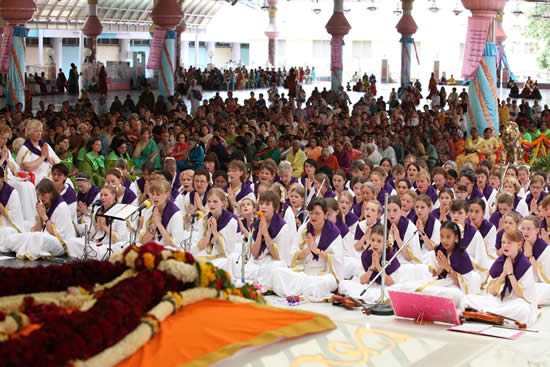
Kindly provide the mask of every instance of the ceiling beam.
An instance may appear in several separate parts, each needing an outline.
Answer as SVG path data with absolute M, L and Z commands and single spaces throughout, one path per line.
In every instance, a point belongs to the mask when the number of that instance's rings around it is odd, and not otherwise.
M 72 0 L 67 0 L 62 9 L 57 15 L 57 19 L 60 19 L 61 18 L 61 14 L 64 12 L 71 1 Z M 50 16 L 53 10 L 53 7 L 52 10 L 48 16 Z

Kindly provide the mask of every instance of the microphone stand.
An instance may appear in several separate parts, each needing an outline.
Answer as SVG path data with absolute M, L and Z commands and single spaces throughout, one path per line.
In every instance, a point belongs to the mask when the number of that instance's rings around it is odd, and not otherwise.
M 245 266 L 248 261 L 250 257 L 250 253 L 253 240 L 254 228 L 260 216 L 256 215 L 252 223 L 248 238 L 246 243 L 244 243 L 242 247 L 241 254 L 237 260 L 237 264 L 240 258 L 241 262 L 241 281 L 244 286 L 245 280 Z
M 183 242 L 183 250 L 187 252 L 189 252 L 192 246 L 192 239 L 194 227 L 195 222 L 196 218 L 195 214 L 191 214 L 191 218 L 190 231 L 189 237 L 185 240 Z

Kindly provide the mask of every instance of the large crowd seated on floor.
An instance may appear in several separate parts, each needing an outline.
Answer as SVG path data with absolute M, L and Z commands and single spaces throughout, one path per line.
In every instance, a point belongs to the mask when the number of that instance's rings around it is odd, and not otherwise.
M 245 267 L 245 277 L 282 296 L 299 295 L 318 302 L 329 298 L 335 292 L 356 296 L 381 269 L 384 236 L 382 212 L 387 209 L 388 235 L 387 260 L 401 247 L 406 246 L 386 270 L 386 284 L 396 289 L 451 297 L 457 308 L 476 307 L 534 324 L 538 306 L 550 303 L 550 251 L 549 247 L 550 199 L 547 173 L 531 172 L 528 166 L 510 166 L 502 173 L 506 160 L 501 141 L 491 129 L 467 129 L 468 95 L 453 90 L 448 96 L 429 85 L 431 105 L 419 106 L 419 85 L 393 91 L 387 100 L 368 91 L 354 105 L 342 86 L 338 92 L 314 89 L 310 96 L 302 96 L 294 70 L 287 75 L 286 90 L 273 83 L 265 95 L 251 91 L 249 98 L 239 101 L 229 91 L 225 99 L 217 92 L 211 99 L 202 99 L 202 80 L 192 79 L 185 94 L 192 108 L 188 112 L 181 93 L 162 101 L 147 86 L 137 101 L 116 99 L 110 107 L 102 100 L 95 106 L 85 92 L 74 105 L 64 101 L 60 109 L 40 103 L 38 112 L 23 111 L 21 105 L 0 111 L 0 251 L 30 260 L 56 256 L 105 258 L 110 241 L 115 252 L 125 249 L 135 237 L 137 243 L 157 242 L 171 249 L 186 246 L 192 254 L 226 270 L 233 279 L 241 279 L 242 246 L 251 238 L 251 258 Z M 529 142 L 543 134 L 550 138 L 548 106 L 536 111 L 526 103 L 518 105 L 507 100 L 499 104 L 500 123 L 515 120 Z M 117 203 L 139 206 L 147 200 L 152 204 L 140 217 L 108 224 L 102 214 Z M 379 297 L 376 285 L 361 297 L 370 303 Z

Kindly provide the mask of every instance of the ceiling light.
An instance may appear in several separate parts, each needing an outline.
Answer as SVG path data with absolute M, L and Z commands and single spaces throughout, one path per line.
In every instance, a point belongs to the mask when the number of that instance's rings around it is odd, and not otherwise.
M 367 6 L 367 10 L 368 10 L 372 12 L 376 11 L 377 9 L 377 7 L 375 3 L 375 0 L 370 0 L 370 4 L 371 5 Z
M 433 13 L 437 13 L 440 9 L 436 4 L 435 0 L 432 0 L 432 4 L 428 9 L 429 11 Z

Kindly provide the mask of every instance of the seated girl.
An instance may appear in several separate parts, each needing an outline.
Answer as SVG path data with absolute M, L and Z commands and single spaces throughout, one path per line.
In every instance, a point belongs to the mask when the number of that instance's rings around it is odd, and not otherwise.
M 392 249 L 397 252 L 402 246 L 408 246 L 402 250 L 398 256 L 398 259 L 401 264 L 409 264 L 407 263 L 417 264 L 421 264 L 422 252 L 420 246 L 419 238 L 415 224 L 402 215 L 401 204 L 401 200 L 396 196 L 391 196 L 388 201 L 388 209 L 387 209 L 389 232 L 394 240 Z
M 452 299 L 458 311 L 463 311 L 465 307 L 464 302 L 465 296 L 469 294 L 478 294 L 480 290 L 481 279 L 474 269 L 473 265 L 469 256 L 465 249 L 461 244 L 461 230 L 455 222 L 449 221 L 441 224 L 441 234 L 440 243 L 431 254 L 429 264 L 434 279 L 426 283 L 426 281 L 417 281 L 400 283 L 392 287 L 392 290 L 411 292 L 419 292 L 431 295 L 444 297 Z
M 480 168 L 476 170 L 476 185 L 479 190 L 482 194 L 487 204 L 487 209 L 489 209 L 485 212 L 490 214 L 492 208 L 494 208 L 496 203 L 497 191 L 488 183 L 489 179 L 489 174 L 486 168 Z
M 354 197 L 353 207 L 354 205 L 354 207 L 359 203 L 362 201 L 362 197 L 361 190 L 363 184 L 367 182 L 366 178 L 361 176 L 357 177 L 353 177 L 350 181 L 348 181 L 350 187 L 350 191 L 351 191 Z M 359 211 L 360 213 L 360 209 L 359 207 Z
M 442 223 L 450 220 L 450 208 L 451 204 L 454 199 L 454 194 L 451 188 L 444 187 L 439 193 L 439 199 L 440 207 L 432 211 L 431 215 L 437 219 Z
M 292 240 L 292 234 L 282 216 L 278 214 L 279 204 L 279 197 L 275 192 L 267 191 L 260 196 L 259 203 L 259 208 L 263 216 L 255 222 L 252 228 L 251 258 L 245 266 L 245 280 L 260 284 L 268 289 L 272 287 L 272 273 L 275 268 L 280 267 L 287 267 L 290 262 L 290 244 Z M 231 270 L 232 279 L 241 279 L 242 275 L 242 258 L 240 253 L 234 252 L 229 257 L 228 266 Z
M 384 238 L 384 230 L 383 225 L 377 224 L 369 231 L 368 246 L 361 255 L 361 272 L 355 276 L 350 280 L 343 280 L 339 285 L 339 293 L 349 296 L 358 298 L 360 297 L 367 303 L 375 303 L 381 296 L 380 285 L 382 280 L 381 276 L 377 278 L 374 284 L 361 296 L 361 293 L 374 278 L 379 274 L 382 269 L 382 265 Z M 409 280 L 423 280 L 428 279 L 430 275 L 427 267 L 423 265 L 407 264 L 401 264 L 396 257 L 385 270 L 385 286 L 391 286 L 401 281 Z M 392 249 L 391 240 L 387 241 L 386 258 L 386 262 L 390 261 L 395 253 Z
M 124 178 L 121 171 L 117 168 L 108 169 L 105 175 L 105 183 L 112 186 L 116 188 L 116 204 L 124 204 L 136 206 L 139 206 L 138 199 L 137 195 L 130 189 L 124 186 L 123 183 Z M 138 228 L 137 217 L 133 216 L 126 219 L 126 224 L 128 228 L 135 236 Z
M 485 254 L 489 259 L 489 263 L 495 260 L 497 256 L 495 247 L 497 231 L 495 226 L 484 218 L 484 214 L 486 210 L 486 204 L 485 199 L 477 198 L 472 200 L 469 206 L 468 215 L 470 224 L 474 226 L 479 231 L 483 238 L 485 247 Z
M 548 243 L 550 243 L 550 235 L 549 237 L 550 231 L 550 195 L 547 195 L 543 200 L 541 203 L 541 209 L 540 214 L 544 217 L 541 221 L 541 228 L 540 232 L 541 234 L 541 238 L 547 242 Z
M 338 196 L 343 192 L 345 191 L 351 194 L 353 199 L 354 195 L 352 190 L 349 190 L 346 186 L 346 182 L 347 176 L 344 170 L 337 170 L 334 174 L 332 178 L 332 186 L 333 184 L 335 194 Z
M 417 229 L 419 230 L 419 239 L 423 257 L 422 259 L 424 263 L 427 256 L 430 256 L 434 249 L 440 238 L 440 229 L 441 225 L 440 221 L 431 215 L 432 199 L 426 195 L 422 194 L 416 199 L 415 208 L 418 218 L 416 222 Z
M 102 144 L 100 138 L 94 138 L 89 141 L 88 146 L 88 152 L 86 154 L 79 170 L 87 172 L 91 175 L 92 183 L 98 187 L 102 187 L 104 183 L 103 179 L 105 171 L 105 157 L 102 153 Z
M 380 167 L 376 167 L 370 174 L 369 181 L 375 186 L 375 190 L 374 197 L 379 201 L 382 206 L 384 205 L 385 195 L 392 196 L 395 192 L 392 187 L 391 190 L 386 190 L 385 183 L 386 175 L 384 169 Z
M 536 283 L 537 305 L 550 305 L 550 248 L 546 242 L 539 236 L 540 228 L 540 222 L 536 216 L 526 216 L 521 222 L 521 229 L 524 239 L 523 253 L 529 260 L 532 266 Z
M 352 248 L 355 242 L 354 237 L 354 233 L 352 234 L 349 228 L 343 219 L 343 216 L 340 210 L 339 205 L 337 200 L 332 198 L 325 198 L 328 210 L 328 219 L 334 223 L 338 228 L 343 241 L 344 248 Z
M 351 211 L 353 203 L 353 198 L 352 194 L 348 191 L 344 191 L 338 195 L 338 202 L 340 211 L 343 217 L 343 221 L 347 226 L 351 234 L 351 238 L 355 241 L 355 234 L 357 225 L 359 222 L 359 217 Z
M 515 211 L 513 210 L 514 200 L 513 196 L 507 192 L 502 192 L 497 195 L 496 204 L 496 209 L 494 213 L 490 216 L 489 220 L 498 230 L 502 229 L 501 220 L 504 215 Z
M 417 197 L 416 191 L 409 190 L 403 194 L 400 198 L 401 204 L 401 209 L 402 215 L 410 220 L 415 224 L 418 218 L 418 217 L 415 211 L 415 204 Z
M 84 231 L 84 225 L 90 222 L 94 205 L 100 198 L 100 190 L 91 183 L 91 176 L 86 172 L 80 172 L 75 175 L 75 185 L 78 189 L 77 198 L 77 231 L 82 234 Z
M 439 208 L 440 205 L 438 195 L 436 190 L 431 184 L 431 178 L 428 172 L 421 171 L 417 174 L 416 181 L 417 188 L 416 191 L 418 195 L 425 194 L 431 199 L 433 208 Z
M 306 297 L 312 301 L 317 302 L 329 299 L 337 288 L 338 282 L 342 280 L 343 268 L 343 246 L 340 232 L 335 224 L 328 220 L 328 210 L 326 202 L 320 199 L 313 199 L 308 207 L 310 222 L 301 227 L 291 252 L 292 256 L 291 268 L 276 268 L 273 272 L 273 290 L 279 297 L 294 296 Z
M 267 191 L 271 191 L 275 193 L 280 199 L 280 205 L 279 203 L 278 213 L 282 216 L 286 223 L 291 223 L 295 221 L 295 216 L 292 210 L 289 210 L 290 206 L 286 198 L 285 187 L 280 183 L 273 183 Z M 293 227 L 290 226 L 287 228 L 292 231 Z
M 513 195 L 514 201 L 513 206 L 513 210 L 517 211 L 522 217 L 529 215 L 529 208 L 526 203 L 524 199 L 518 195 L 521 188 L 521 186 L 515 177 L 505 177 L 503 181 L 502 190 Z
M 469 256 L 475 269 L 482 280 L 486 279 L 491 260 L 488 256 L 482 235 L 474 226 L 467 222 L 469 209 L 468 201 L 464 200 L 456 200 L 452 203 L 451 210 L 451 215 L 452 221 L 461 226 L 463 230 L 460 246 L 465 249 Z
M 184 240 L 184 233 L 182 225 L 183 221 L 182 214 L 178 207 L 171 200 L 171 187 L 169 181 L 162 179 L 156 179 L 149 185 L 149 195 L 152 206 L 144 212 L 142 220 L 144 224 L 141 228 L 139 238 L 139 242 L 143 244 L 153 241 L 172 249 L 177 249 Z
M 109 248 L 109 240 L 111 240 L 113 253 L 121 251 L 130 244 L 130 236 L 125 221 L 113 220 L 111 226 L 105 217 L 98 216 L 108 211 L 112 206 L 116 204 L 116 196 L 117 188 L 110 185 L 105 185 L 100 192 L 102 204 L 95 208 L 91 222 L 91 227 L 89 230 L 89 251 L 85 249 L 85 237 L 75 238 L 68 241 L 67 246 L 72 258 L 82 258 L 85 251 L 87 251 L 88 256 L 93 259 L 104 260 Z
M 306 187 L 307 185 L 307 192 L 309 193 L 313 188 L 314 176 L 315 176 L 318 165 L 316 160 L 311 158 L 308 158 L 304 163 L 304 175 L 300 178 L 299 182 L 300 182 L 302 186 Z
M 304 187 L 297 183 L 291 185 L 288 191 L 289 202 L 290 206 L 286 209 L 291 211 L 295 218 L 294 220 L 288 223 L 292 230 L 297 232 L 304 222 L 306 215 L 304 206 L 305 198 L 305 191 Z
M 234 209 L 236 214 L 238 215 L 238 207 L 241 201 L 246 198 L 255 201 L 256 199 L 252 187 L 245 180 L 246 164 L 243 162 L 238 160 L 234 160 L 229 163 L 228 168 L 228 174 L 230 183 L 226 191 L 230 202 Z
M 544 186 L 545 182 L 544 178 L 539 175 L 534 175 L 529 184 L 530 191 L 525 197 L 525 202 L 529 209 L 530 215 L 538 215 L 538 206 L 543 200 L 546 195 L 544 191 Z
M 256 207 L 256 203 L 247 197 L 246 199 L 243 199 L 239 205 L 239 213 L 240 217 L 238 219 L 239 225 L 243 238 L 245 242 L 249 239 L 249 232 L 253 225 L 255 220 Z
M 153 163 L 149 162 L 145 162 L 141 168 L 142 172 L 142 177 L 139 178 L 131 184 L 130 188 L 138 197 L 138 201 L 141 205 L 144 201 L 148 199 L 148 192 L 150 176 L 154 172 L 155 168 Z
M 314 177 L 314 183 L 315 197 L 322 198 L 335 198 L 336 194 L 331 190 L 330 185 L 330 180 L 326 174 L 322 173 L 317 173 Z
M 289 161 L 283 160 L 279 163 L 277 170 L 278 176 L 278 180 L 275 180 L 279 183 L 282 184 L 286 192 L 292 183 L 298 183 L 298 179 L 293 176 L 293 172 L 292 165 Z M 243 164 L 244 166 L 244 161 Z
M 21 233 L 26 230 L 26 228 L 23 217 L 20 198 L 18 192 L 10 185 L 5 181 L 4 170 L 0 165 L 0 238 L 4 239 L 11 234 Z M 0 250 L 2 253 L 2 245 L 0 242 Z
M 260 193 L 258 191 L 259 185 L 263 183 L 271 185 L 275 182 L 276 174 L 276 165 L 270 161 L 268 161 L 261 164 L 258 175 L 258 181 L 254 185 L 254 193 L 255 197 L 259 197 Z
M 512 229 L 505 232 L 502 239 L 503 254 L 496 259 L 489 271 L 490 276 L 488 285 L 486 289 L 487 295 L 468 295 L 465 300 L 465 306 L 484 312 L 490 312 L 514 319 L 525 324 L 529 327 L 533 325 L 536 320 L 538 311 L 537 304 L 536 288 L 534 272 L 531 263 L 521 250 L 523 245 L 523 237 L 520 231 Z
M 219 267 L 227 268 L 228 264 L 228 257 L 234 252 L 241 254 L 242 237 L 237 219 L 231 211 L 224 209 L 228 202 L 227 196 L 224 191 L 218 188 L 212 188 L 207 195 L 207 202 L 209 210 L 208 215 L 205 215 L 197 227 L 202 228 L 202 235 L 192 238 L 197 238 L 197 244 L 193 243 L 191 249 L 192 254 Z
M 362 269 L 361 260 L 360 262 L 361 255 L 366 249 L 368 245 L 368 240 L 373 227 L 380 224 L 379 219 L 382 212 L 382 207 L 377 200 L 370 200 L 365 206 L 363 216 L 365 219 L 359 222 L 356 227 L 354 239 L 354 243 L 352 247 L 344 246 L 344 276 L 346 280 L 353 276 L 361 274 Z
M 207 202 L 208 198 L 207 194 L 210 188 L 209 185 L 209 180 L 210 174 L 206 168 L 200 168 L 195 171 L 193 178 L 193 184 L 194 190 L 184 197 L 183 203 L 184 229 L 189 230 L 191 222 L 192 222 L 193 214 L 200 214 L 199 217 L 205 216 L 208 210 L 208 206 Z
M 495 246 L 497 257 L 502 255 L 503 251 L 501 246 L 502 242 L 502 236 L 506 230 L 513 229 L 518 229 L 522 218 L 515 212 L 506 213 L 502 218 L 500 222 L 501 223 L 501 227 L 498 231 L 496 235 Z
M 73 256 L 68 252 L 66 242 L 75 237 L 75 231 L 72 221 L 66 219 L 71 217 L 70 209 L 58 192 L 50 179 L 46 178 L 37 184 L 36 189 L 39 201 L 37 202 L 36 209 L 38 214 L 35 225 L 31 228 L 31 232 L 14 234 L 8 237 L 5 241 L 5 250 L 12 252 L 16 252 L 18 258 L 24 259 L 35 260 L 42 257 L 60 256 L 64 255 Z

